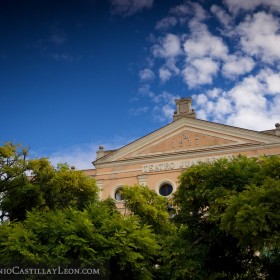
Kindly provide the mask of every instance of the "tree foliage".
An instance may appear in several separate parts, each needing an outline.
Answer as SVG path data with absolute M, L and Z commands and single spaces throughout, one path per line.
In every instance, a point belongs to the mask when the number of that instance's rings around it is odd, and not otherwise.
M 28 149 L 8 143 L 0 147 L 0 208 L 3 218 L 0 227 L 0 266 L 7 266 L 13 264 L 52 267 L 62 266 L 97 267 L 105 274 L 110 274 L 113 279 L 196 279 L 278 279 L 280 264 L 280 179 L 280 158 L 276 156 L 253 158 L 240 156 L 229 159 L 222 158 L 211 163 L 202 162 L 185 170 L 179 178 L 179 187 L 172 200 L 160 196 L 145 186 L 127 186 L 122 189 L 122 195 L 128 214 L 122 215 L 117 209 L 113 200 L 98 201 L 98 190 L 95 180 L 78 171 L 70 169 L 67 164 L 61 164 L 54 168 L 46 158 L 36 159 L 28 159 Z M 176 210 L 175 217 L 168 215 L 168 205 L 172 202 Z
M 62 209 L 66 207 L 73 207 L 82 210 L 85 206 L 98 199 L 98 190 L 94 179 L 87 176 L 80 171 L 71 170 L 68 165 L 61 165 L 56 168 L 55 169 L 45 157 L 40 159 L 33 159 L 26 162 L 26 171 L 28 170 L 31 176 L 28 176 L 24 173 L 21 174 L 21 184 L 16 187 L 8 189 L 2 196 L 1 211 L 11 220 L 23 220 L 26 216 L 26 212 L 35 209 L 43 210 L 56 209 Z M 14 180 L 18 180 L 16 177 Z
M 200 163 L 183 172 L 180 178 L 180 185 L 175 197 L 175 201 L 180 210 L 176 218 L 176 223 L 187 225 L 186 237 L 192 245 L 192 250 L 197 251 L 199 255 L 203 256 L 200 260 L 200 266 L 209 279 L 258 279 L 266 275 L 270 277 L 263 261 L 261 252 L 265 250 L 268 257 L 271 252 L 279 252 L 279 230 L 280 224 L 278 207 L 280 192 L 279 186 L 280 160 L 278 156 L 254 158 L 248 158 L 244 156 L 239 156 L 232 159 L 220 159 L 211 163 Z
M 28 153 L 28 148 L 21 148 L 20 145 L 15 145 L 12 143 L 7 143 L 0 147 L 0 196 L 6 191 L 23 185 L 25 177 L 24 173 L 27 169 L 27 160 L 26 160 Z
M 190 243 L 185 239 L 184 232 L 185 226 L 180 226 L 178 227 L 173 223 L 168 211 L 168 206 L 171 202 L 170 199 L 160 196 L 154 191 L 149 189 L 147 186 L 134 185 L 134 186 L 125 186 L 122 191 L 122 196 L 125 206 L 130 212 L 130 216 L 137 217 L 143 225 L 148 225 L 151 230 L 156 234 L 156 239 L 159 246 L 157 253 L 151 261 L 151 266 L 154 279 L 189 279 L 197 269 L 198 262 L 193 258 L 193 254 L 190 249 Z
M 167 209 L 168 200 L 164 197 L 160 196 L 155 192 L 151 190 L 146 186 L 135 185 L 131 187 L 127 186 L 122 189 L 122 196 L 124 201 L 125 207 L 129 210 L 132 215 L 136 215 L 141 219 L 142 224 L 146 224 L 150 225 L 153 230 L 157 233 L 161 233 L 165 231 L 169 218 L 168 214 Z
M 98 201 L 98 189 L 94 179 L 87 176 L 80 171 L 72 170 L 65 164 L 61 164 L 55 169 L 46 158 L 28 160 L 25 156 L 24 161 L 16 155 L 15 146 L 12 154 L 5 154 L 14 165 L 15 169 L 18 164 L 22 169 L 5 176 L 2 181 L 4 186 L 2 194 L 1 209 L 6 215 L 6 220 L 0 224 L 0 267 L 13 264 L 25 266 L 39 266 L 44 267 L 71 266 L 75 265 L 99 268 L 104 273 L 109 273 L 116 279 L 152 279 L 153 267 L 151 263 L 160 248 L 155 232 L 136 215 L 124 216 L 116 210 L 114 203 L 110 199 L 103 201 Z M 21 184 L 15 184 L 19 177 Z M 27 176 L 26 171 L 31 175 Z M 3 162 L 4 167 L 8 170 Z
M 155 255 L 158 248 L 154 235 L 146 225 L 142 226 L 135 217 L 125 218 L 118 212 L 110 208 L 103 202 L 98 202 L 92 204 L 82 211 L 71 208 L 66 208 L 62 210 L 53 210 L 45 212 L 37 211 L 28 212 L 26 219 L 22 222 L 4 223 L 0 228 L 0 245 L 1 265 L 12 264 L 10 263 L 33 266 L 37 265 L 46 267 L 69 266 L 77 265 L 81 267 L 90 267 L 99 268 L 104 273 L 108 273 L 109 266 L 116 276 L 127 274 L 138 279 L 151 279 L 149 263 L 151 258 Z

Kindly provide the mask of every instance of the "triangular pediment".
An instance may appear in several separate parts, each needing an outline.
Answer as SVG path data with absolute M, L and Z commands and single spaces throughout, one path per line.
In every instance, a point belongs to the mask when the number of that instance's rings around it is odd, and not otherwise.
M 119 149 L 114 152 L 95 161 L 94 164 L 112 162 L 121 160 L 122 161 L 133 159 L 139 159 L 153 156 L 169 154 L 180 153 L 210 149 L 224 149 L 228 147 L 239 146 L 243 146 L 263 144 L 276 143 L 280 143 L 280 137 L 266 134 L 259 132 L 220 124 L 196 119 L 186 118 L 182 118 L 159 129 Z

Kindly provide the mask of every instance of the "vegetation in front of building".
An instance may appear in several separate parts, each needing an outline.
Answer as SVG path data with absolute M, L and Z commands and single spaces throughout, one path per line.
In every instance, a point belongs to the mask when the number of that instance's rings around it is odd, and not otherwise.
M 1 214 L 0 237 L 0 268 L 15 265 L 26 267 L 90 267 L 100 269 L 100 274 L 112 279 L 273 279 L 277 279 L 280 271 L 280 156 L 252 158 L 241 156 L 230 159 L 223 158 L 211 163 L 200 163 L 185 170 L 180 176 L 178 189 L 171 200 L 158 195 L 147 187 L 141 186 L 127 186 L 122 189 L 122 196 L 126 210 L 126 215 L 120 214 L 111 198 L 100 202 L 95 179 L 86 176 L 82 171 L 73 170 L 66 164 L 61 164 L 54 168 L 46 158 L 28 159 L 28 149 L 9 143 L 0 147 L 0 206 Z

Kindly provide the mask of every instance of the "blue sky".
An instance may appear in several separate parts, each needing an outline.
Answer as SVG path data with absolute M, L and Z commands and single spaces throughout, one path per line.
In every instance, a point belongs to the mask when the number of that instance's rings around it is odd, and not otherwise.
M 0 4 L 0 75 L 1 119 L 0 144 L 10 141 L 30 147 L 31 157 L 49 157 L 53 163 L 66 162 L 79 168 L 90 168 L 99 145 L 104 145 L 106 149 L 115 149 L 169 123 L 172 119 L 175 98 L 192 96 L 198 118 L 256 130 L 273 129 L 275 123 L 280 121 L 280 0 L 257 0 L 253 1 L 235 0 L 212 1 L 154 0 L 39 0 L 2 0 Z

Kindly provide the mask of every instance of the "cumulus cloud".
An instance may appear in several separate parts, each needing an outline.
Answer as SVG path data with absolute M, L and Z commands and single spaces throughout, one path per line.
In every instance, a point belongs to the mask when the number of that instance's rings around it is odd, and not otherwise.
M 280 24 L 279 19 L 270 14 L 263 12 L 259 12 L 251 16 L 247 16 L 245 20 L 237 26 L 237 31 L 240 36 L 240 43 L 243 51 L 252 56 L 255 56 L 265 62 L 270 63 L 276 62 L 275 60 L 279 61 L 280 57 L 279 47 L 280 45 Z
M 182 75 L 184 80 L 188 86 L 192 88 L 198 86 L 212 83 L 214 77 L 217 73 L 219 69 L 219 61 L 226 59 L 228 55 L 228 48 L 221 38 L 213 35 L 209 32 L 206 25 L 200 22 L 194 21 L 190 21 L 190 28 L 192 32 L 190 36 L 186 40 L 183 45 L 187 61 L 186 65 L 182 71 Z
M 219 58 L 221 59 L 226 57 L 228 52 L 228 48 L 225 44 L 221 38 L 213 35 L 207 30 L 207 26 L 201 23 L 197 23 L 197 24 L 192 26 L 192 33 L 189 39 L 186 40 L 184 44 L 184 49 L 187 55 L 188 59 L 207 56 L 215 58 Z
M 236 14 L 241 11 L 252 11 L 261 5 L 266 7 L 270 9 L 271 10 L 280 11 L 280 4 L 279 0 L 257 0 L 251 1 L 237 0 L 231 1 L 233 0 L 224 0 L 224 2 L 232 13 Z
M 178 98 L 180 98 L 179 95 L 168 93 L 170 92 L 165 91 L 158 95 L 155 95 L 153 99 L 152 100 L 155 104 L 153 109 L 154 115 L 153 115 L 155 120 L 161 122 L 167 121 L 165 120 L 171 121 L 174 113 L 174 100 Z
M 134 14 L 143 10 L 143 9 L 147 9 L 152 8 L 153 4 L 153 0 L 140 0 L 142 1 L 136 0 L 111 0 L 111 10 L 112 14 L 120 14 L 126 16 L 130 16 Z
M 160 122 L 171 121 L 174 113 L 174 100 L 179 98 L 181 97 L 177 94 L 173 94 L 169 92 L 165 91 L 164 91 L 159 94 L 157 94 L 152 91 L 151 91 L 150 87 L 151 86 L 146 84 L 141 86 L 138 91 L 139 95 L 144 96 L 149 98 L 152 104 L 153 119 Z M 139 107 L 141 108 L 135 109 L 133 109 L 131 113 L 135 112 L 140 113 L 146 113 L 149 109 L 145 107 L 143 108 Z
M 164 18 L 156 23 L 156 27 L 154 27 L 158 30 L 166 30 L 173 27 L 177 24 L 177 19 L 175 17 L 171 16 Z
M 197 59 L 193 59 L 190 64 L 189 62 L 183 70 L 182 73 L 184 80 L 188 85 L 190 88 L 195 87 L 199 85 L 211 84 L 213 80 L 213 78 L 217 73 L 219 68 L 218 63 L 211 59 L 212 58 L 204 57 L 206 58 Z
M 181 22 L 185 22 L 186 18 L 184 17 L 189 16 L 191 16 L 200 21 L 204 20 L 207 16 L 206 17 L 206 12 L 199 3 L 195 3 L 190 1 L 176 6 L 175 5 L 172 9 L 171 7 L 170 13 L 176 16 L 180 19 Z
M 273 125 L 280 120 L 280 113 L 278 109 L 277 103 L 280 99 L 280 84 L 278 84 L 279 75 L 269 69 L 265 69 L 256 74 L 244 78 L 227 91 L 220 89 L 209 90 L 206 93 L 193 96 L 196 106 L 198 117 L 205 119 L 211 118 L 215 121 L 225 123 L 231 125 L 257 130 L 264 130 L 273 128 Z
M 251 57 L 247 56 L 229 55 L 225 60 L 224 64 L 222 68 L 222 72 L 223 76 L 230 78 L 234 78 L 237 76 L 242 75 L 248 73 L 252 71 L 255 65 L 254 61 Z
M 149 84 L 145 84 L 141 86 L 138 90 L 138 94 L 141 96 L 150 97 L 148 98 L 152 98 L 156 95 L 151 91 L 151 86 Z
M 272 94 L 280 94 L 280 74 L 278 73 L 276 74 L 271 74 L 271 75 L 266 77 L 267 89 L 268 87 L 268 92 Z
M 164 82 L 168 81 L 171 77 L 175 75 L 179 75 L 180 74 L 180 70 L 177 66 L 176 63 L 176 59 L 171 58 L 165 61 L 167 62 L 159 69 L 159 75 L 160 81 L 164 83 Z
M 160 31 L 158 36 L 154 33 L 152 37 L 150 52 L 150 58 L 153 64 L 150 68 L 158 76 L 162 86 L 170 86 L 175 79 L 188 89 L 193 99 L 197 117 L 231 125 L 252 129 L 260 130 L 271 129 L 275 123 L 280 121 L 279 105 L 280 99 L 280 68 L 279 64 L 280 56 L 279 48 L 280 44 L 280 21 L 277 14 L 280 10 L 280 0 L 258 0 L 252 1 L 234 0 L 225 0 L 211 5 L 210 10 L 205 10 L 203 6 L 198 3 L 187 1 L 170 9 L 169 14 L 157 23 L 154 32 Z M 173 114 L 175 94 L 171 94 L 172 98 L 168 101 L 168 92 L 164 91 L 160 93 L 149 84 L 139 90 L 155 104 L 153 111 L 157 121 L 170 120 Z
M 221 7 L 217 5 L 212 5 L 210 9 L 213 14 L 215 15 L 222 25 L 227 31 L 231 29 L 233 26 L 233 20 L 231 16 Z
M 159 76 L 161 81 L 164 82 L 168 81 L 171 78 L 172 74 L 170 70 L 165 67 L 163 67 L 159 69 Z
M 181 44 L 179 36 L 169 33 L 164 38 L 160 38 L 158 44 L 153 45 L 152 50 L 152 52 L 153 56 L 157 57 L 168 58 L 174 58 L 181 54 L 182 52 L 181 48 Z
M 142 70 L 141 70 L 139 74 L 139 76 L 141 81 L 150 81 L 154 79 L 155 75 L 153 71 L 147 68 L 146 68 Z

